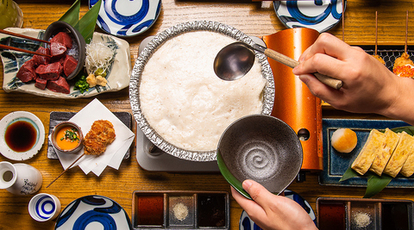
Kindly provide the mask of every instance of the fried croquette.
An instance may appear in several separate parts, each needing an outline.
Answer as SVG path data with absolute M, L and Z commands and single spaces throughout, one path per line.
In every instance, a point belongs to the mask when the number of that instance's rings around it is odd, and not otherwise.
M 86 135 L 84 141 L 84 146 L 85 154 L 88 155 L 99 155 L 105 152 L 107 145 L 111 144 L 114 140 L 116 136 L 115 131 L 113 125 L 110 121 L 104 120 L 98 120 L 93 123 L 91 128 L 90 130 Z

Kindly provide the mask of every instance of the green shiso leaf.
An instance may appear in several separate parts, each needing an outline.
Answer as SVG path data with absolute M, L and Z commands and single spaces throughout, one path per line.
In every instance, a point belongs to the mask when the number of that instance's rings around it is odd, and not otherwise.
M 79 20 L 75 26 L 75 28 L 80 28 L 78 29 L 88 45 L 91 42 L 95 28 L 96 23 L 100 8 L 102 0 L 99 0 L 91 9 L 87 11 L 85 15 Z
M 339 181 L 341 181 L 339 182 L 345 181 L 351 178 L 358 176 L 359 174 L 350 167 L 349 167 L 343 175 Z
M 402 127 L 399 127 L 391 129 L 393 131 L 397 133 L 400 133 L 404 131 L 408 134 L 414 136 L 414 126 L 406 126 Z
M 74 26 L 78 23 L 79 19 L 80 6 L 80 2 L 81 1 L 77 0 L 75 2 L 69 9 L 59 20 L 59 21 L 63 21 L 66 22 L 71 25 L 76 29 L 78 30 L 79 29 Z
M 391 181 L 394 178 L 385 174 L 384 174 L 380 176 L 374 174 L 370 176 L 369 176 L 367 184 L 366 192 L 365 193 L 364 198 L 370 198 L 375 195 L 382 191 Z

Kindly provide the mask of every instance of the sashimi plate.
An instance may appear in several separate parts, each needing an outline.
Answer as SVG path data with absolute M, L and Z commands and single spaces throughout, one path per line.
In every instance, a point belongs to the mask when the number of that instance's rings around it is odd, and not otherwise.
M 93 87 L 83 93 L 74 89 L 74 85 L 76 78 L 70 81 L 69 80 L 70 90 L 69 94 L 54 92 L 47 89 L 43 90 L 35 87 L 34 81 L 27 83 L 21 82 L 16 76 L 19 69 L 24 63 L 32 58 L 32 54 L 9 50 L 1 50 L 0 54 L 3 66 L 3 90 L 6 92 L 19 92 L 33 94 L 39 96 L 54 98 L 72 99 L 86 97 L 92 97 L 102 93 L 122 90 L 129 85 L 131 70 L 131 60 L 129 46 L 128 42 L 115 36 L 94 32 L 93 41 L 99 41 L 103 42 L 115 50 L 114 58 L 106 77 L 108 83 L 105 87 L 101 86 Z M 9 45 L 23 49 L 35 51 L 40 47 L 41 43 L 4 34 L 0 34 L 0 44 Z M 36 38 L 42 38 L 44 31 L 37 29 L 7 28 L 8 31 Z

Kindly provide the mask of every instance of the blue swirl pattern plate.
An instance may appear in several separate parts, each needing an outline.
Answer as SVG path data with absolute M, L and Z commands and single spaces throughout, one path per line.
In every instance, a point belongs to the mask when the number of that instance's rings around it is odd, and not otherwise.
M 92 195 L 79 198 L 71 202 L 62 212 L 56 221 L 55 230 L 75 230 L 94 229 L 117 230 L 115 229 L 125 230 L 129 229 L 132 230 L 132 226 L 129 217 L 123 208 L 119 204 L 107 197 L 96 195 Z
M 294 28 L 301 27 L 314 29 L 321 33 L 329 30 L 335 26 L 340 20 L 342 16 L 342 0 L 314 0 L 312 1 L 274 1 L 273 4 L 276 14 L 279 19 L 286 27 L 290 28 Z M 345 5 L 346 7 L 346 0 Z
M 142 33 L 150 28 L 155 22 L 160 14 L 161 6 L 161 0 L 103 0 L 99 13 L 97 21 L 97 25 L 103 30 L 113 35 L 123 37 L 134 36 Z M 90 8 L 99 1 L 97 0 L 88 0 L 89 9 Z
M 307 213 L 308 213 L 312 220 L 315 224 L 316 226 L 316 217 L 314 212 L 312 208 L 309 203 L 298 194 L 295 192 L 286 189 L 283 194 L 288 198 L 293 200 L 303 207 Z M 261 228 L 252 221 L 245 211 L 243 211 L 239 222 L 239 230 L 262 230 L 262 228 Z

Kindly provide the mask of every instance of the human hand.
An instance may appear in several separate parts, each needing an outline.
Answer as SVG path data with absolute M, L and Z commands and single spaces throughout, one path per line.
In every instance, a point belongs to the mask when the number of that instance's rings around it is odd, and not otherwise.
M 313 45 L 308 48 L 301 56 L 297 67 L 293 69 L 293 73 L 298 76 L 308 87 L 313 94 L 325 101 L 335 108 L 351 112 L 370 113 L 387 114 L 389 109 L 399 98 L 398 92 L 401 86 L 401 79 L 391 72 L 386 67 L 373 57 L 360 48 L 350 46 L 341 40 L 330 34 L 326 33 L 322 33 Z M 340 90 L 336 90 L 325 85 L 320 82 L 310 73 L 318 72 L 343 81 L 343 86 Z
M 317 229 L 307 212 L 296 202 L 288 198 L 282 196 L 278 196 L 271 193 L 265 188 L 257 182 L 250 180 L 245 180 L 243 183 L 243 189 L 247 191 L 253 200 L 249 200 L 236 191 L 233 187 L 231 188 L 232 196 L 246 212 L 255 223 L 263 229 L 268 230 L 304 230 Z

